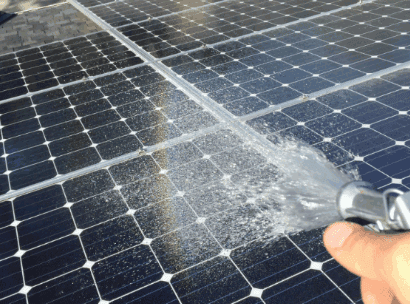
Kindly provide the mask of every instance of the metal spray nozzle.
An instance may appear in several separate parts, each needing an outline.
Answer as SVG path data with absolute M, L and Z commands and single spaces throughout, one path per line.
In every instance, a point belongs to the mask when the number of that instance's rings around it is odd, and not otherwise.
M 377 232 L 382 232 L 386 234 L 401 232 L 404 230 L 410 230 L 410 192 L 403 193 L 402 191 L 395 189 L 389 189 L 382 192 L 377 191 L 375 187 L 370 183 L 362 181 L 352 181 L 341 187 L 337 195 L 336 202 L 336 206 L 339 213 L 345 220 L 358 219 L 364 220 L 369 228 Z M 394 197 L 393 193 L 399 195 Z

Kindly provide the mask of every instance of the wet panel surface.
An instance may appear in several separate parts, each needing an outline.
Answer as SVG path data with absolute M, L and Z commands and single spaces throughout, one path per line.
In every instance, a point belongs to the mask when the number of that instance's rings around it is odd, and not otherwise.
M 201 112 L 203 108 L 189 98 L 149 66 L 143 66 L 86 81 L 66 87 L 15 100 L 2 106 L 0 119 L 2 126 L 4 160 L 2 172 L 9 176 L 11 189 L 19 189 L 42 181 L 60 174 L 66 174 L 108 160 L 158 144 L 170 139 L 218 124 L 218 120 L 208 113 Z M 26 180 L 28 172 L 35 171 L 39 172 L 38 176 L 32 175 L 31 179 Z M 5 178 L 2 192 L 9 190 Z M 172 107 L 177 107 L 178 111 L 170 111 Z
M 16 276 L 23 271 L 26 284 L 33 287 L 28 294 L 29 301 L 38 302 L 39 294 L 54 298 L 70 284 L 79 284 L 78 277 L 85 277 L 81 281 L 83 288 L 75 287 L 64 292 L 74 299 L 94 301 L 99 298 L 117 303 L 161 300 L 174 302 L 177 298 L 185 304 L 205 299 L 210 302 L 229 303 L 242 299 L 246 303 L 256 301 L 255 294 L 270 298 L 271 286 L 292 275 L 305 273 L 311 263 L 304 253 L 313 261 L 322 262 L 330 259 L 322 243 L 317 243 L 323 230 L 301 233 L 292 236 L 293 243 L 286 238 L 258 240 L 261 235 L 269 235 L 274 226 L 269 218 L 258 217 L 260 205 L 253 204 L 258 192 L 243 189 L 242 185 L 265 170 L 266 160 L 257 151 L 246 145 L 232 131 L 223 130 L 200 136 L 191 142 L 186 142 L 104 169 L 14 199 L 12 205 L 6 203 L 4 208 L 13 208 L 18 218 L 19 246 L 10 247 L 7 257 L 22 251 L 23 270 L 15 269 Z M 327 278 L 322 277 L 320 282 L 332 290 L 336 288 Z M 15 227 L 7 226 L 1 232 L 11 231 L 10 243 Z M 346 299 L 337 289 L 333 291 L 341 300 Z M 47 268 L 40 268 L 36 261 L 47 264 Z M 327 290 L 317 295 L 328 297 Z M 312 293 L 305 293 L 301 298 L 311 297 Z M 266 227 L 257 232 L 256 227 Z M 4 218 L 5 225 L 11 221 Z

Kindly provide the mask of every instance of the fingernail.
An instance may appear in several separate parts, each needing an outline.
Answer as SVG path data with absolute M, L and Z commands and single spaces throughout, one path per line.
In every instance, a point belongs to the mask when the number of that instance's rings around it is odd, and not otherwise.
M 346 239 L 351 235 L 354 230 L 353 226 L 346 223 L 337 223 L 330 227 L 329 231 L 326 231 L 325 240 L 326 244 L 332 248 L 336 249 L 342 247 Z

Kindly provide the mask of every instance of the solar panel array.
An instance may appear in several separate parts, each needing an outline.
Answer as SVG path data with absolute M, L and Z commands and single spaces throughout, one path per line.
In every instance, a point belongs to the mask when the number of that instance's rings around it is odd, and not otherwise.
M 406 65 L 408 61 L 410 1 L 374 1 L 365 5 L 352 1 L 291 1 L 285 3 L 265 0 L 233 1 L 123 1 L 81 0 L 79 7 L 119 30 L 122 38 L 103 32 L 0 56 L 0 120 L 1 126 L 0 191 L 0 304 L 65 303 L 305 303 L 361 303 L 360 279 L 340 266 L 325 250 L 321 239 L 325 227 L 274 238 L 272 232 L 275 222 L 262 212 L 263 194 L 281 174 L 254 142 L 261 142 L 265 147 L 276 144 L 282 137 L 301 140 L 321 150 L 340 171 L 356 167 L 362 178 L 382 189 L 394 187 L 407 192 L 410 188 L 410 101 L 410 71 Z M 126 37 L 134 43 L 132 50 L 122 41 Z M 259 134 L 251 140 L 253 130 Z

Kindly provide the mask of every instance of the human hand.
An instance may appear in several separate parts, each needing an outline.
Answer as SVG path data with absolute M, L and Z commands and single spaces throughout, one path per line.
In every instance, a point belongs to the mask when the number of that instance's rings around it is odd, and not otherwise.
M 410 303 L 410 233 L 405 233 L 397 235 L 380 235 L 375 232 L 367 231 L 361 226 L 357 224 L 348 222 L 338 222 L 329 226 L 324 232 L 323 239 L 325 246 L 328 251 L 334 258 L 338 262 L 349 271 L 361 277 L 361 292 L 364 304 L 401 304 Z

